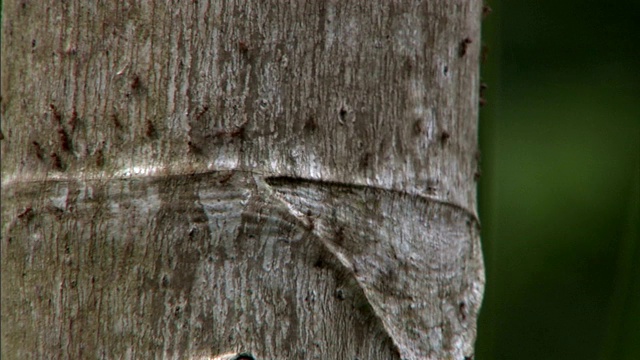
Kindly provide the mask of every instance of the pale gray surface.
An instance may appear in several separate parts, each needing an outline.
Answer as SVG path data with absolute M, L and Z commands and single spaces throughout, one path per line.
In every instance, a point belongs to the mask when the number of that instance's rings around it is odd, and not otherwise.
M 121 3 L 9 2 L 3 5 L 2 96 L 2 355 L 7 358 L 43 357 L 208 358 L 233 351 L 250 351 L 260 359 L 462 359 L 472 355 L 476 319 L 484 282 L 475 208 L 476 134 L 480 2 L 290 2 L 250 3 L 179 2 L 171 6 Z M 466 37 L 472 39 L 463 52 L 460 47 Z

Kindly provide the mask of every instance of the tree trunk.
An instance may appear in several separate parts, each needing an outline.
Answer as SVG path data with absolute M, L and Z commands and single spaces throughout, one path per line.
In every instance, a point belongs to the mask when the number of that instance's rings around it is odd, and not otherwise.
M 130 2 L 126 1 L 22 1 L 4 1 L 2 37 L 2 357 L 8 359 L 47 358 L 235 358 L 290 359 L 468 359 L 472 358 L 476 321 L 484 284 L 475 197 L 480 1 L 255 1 Z

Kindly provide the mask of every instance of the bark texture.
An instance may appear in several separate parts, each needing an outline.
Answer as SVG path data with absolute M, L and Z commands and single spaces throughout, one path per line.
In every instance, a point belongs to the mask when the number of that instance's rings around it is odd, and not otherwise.
M 480 1 L 280 1 L 104 2 L 98 1 L 5 1 L 2 32 L 2 358 L 222 358 L 223 354 L 248 352 L 258 359 L 471 359 L 484 282 L 476 210 L 478 65 Z

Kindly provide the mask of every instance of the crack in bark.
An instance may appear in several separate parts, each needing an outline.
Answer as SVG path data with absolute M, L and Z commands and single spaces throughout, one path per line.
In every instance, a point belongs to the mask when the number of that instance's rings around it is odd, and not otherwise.
M 286 183 L 303 182 L 315 184 L 324 184 L 330 186 L 339 186 L 347 188 L 360 189 L 369 189 L 389 192 L 407 196 L 414 196 L 422 199 L 426 201 L 440 204 L 451 207 L 468 215 L 476 224 L 480 229 L 481 223 L 476 213 L 460 204 L 454 202 L 442 200 L 418 193 L 414 193 L 373 185 L 347 183 L 317 179 L 288 176 L 271 175 L 261 172 L 249 170 L 235 169 L 221 169 L 219 170 L 212 170 L 198 171 L 182 174 L 167 174 L 150 172 L 145 174 L 126 173 L 126 171 L 119 171 L 117 175 L 95 174 L 85 174 L 74 176 L 70 176 L 67 174 L 51 174 L 45 179 L 39 179 L 25 175 L 21 175 L 19 180 L 11 177 L 3 178 L 1 187 L 4 189 L 8 189 L 19 184 L 74 181 L 80 180 L 85 181 L 126 180 L 131 179 L 184 177 L 214 175 L 218 173 L 233 174 L 238 173 L 253 174 L 261 177 L 266 184 L 273 186 L 279 183 Z
M 285 206 L 298 221 L 313 234 L 353 280 L 385 330 L 402 359 L 424 359 L 427 355 L 428 343 L 439 340 L 428 340 L 431 335 L 445 333 L 449 330 L 474 324 L 481 299 L 475 291 L 472 284 L 459 283 L 459 287 L 448 288 L 437 279 L 448 278 L 454 283 L 475 272 L 471 277 L 477 281 L 484 282 L 477 266 L 481 261 L 477 247 L 465 248 L 469 242 L 450 232 L 460 220 L 454 220 L 460 216 L 477 221 L 474 216 L 460 206 L 404 192 L 359 185 L 334 183 L 289 177 L 269 177 L 262 179 L 256 177 L 256 181 L 264 181 L 275 198 Z M 389 208 L 404 208 L 412 219 L 426 219 L 428 224 L 420 224 L 410 229 L 393 229 L 393 218 L 389 216 Z M 449 208 L 451 219 L 440 224 L 436 219 L 421 216 L 422 211 L 432 206 Z M 440 340 L 442 346 L 460 347 L 465 352 L 473 348 L 473 341 L 463 336 L 454 338 Z M 447 319 L 434 323 L 420 308 L 433 308 L 438 302 L 442 308 L 442 316 Z M 470 316 L 465 312 L 463 317 L 452 316 L 448 308 L 460 308 L 458 299 L 470 304 Z M 461 272 L 457 259 L 464 258 L 473 266 Z M 379 201 L 378 210 L 371 211 L 368 200 Z M 453 243 L 437 239 L 438 234 L 449 239 L 454 238 Z M 443 293 L 435 296 L 429 292 L 432 287 Z M 406 323 L 398 323 L 396 317 L 401 314 L 400 319 L 412 319 Z M 374 214 L 373 218 L 362 218 L 363 214 Z M 414 239 L 402 239 L 402 233 Z M 438 211 L 446 218 L 448 212 Z M 359 210 L 357 206 L 365 206 L 364 211 Z M 470 235 L 472 244 L 477 239 Z M 369 224 L 368 219 L 378 223 Z M 428 234 L 430 224 L 432 233 Z M 451 292 L 455 295 L 443 295 Z

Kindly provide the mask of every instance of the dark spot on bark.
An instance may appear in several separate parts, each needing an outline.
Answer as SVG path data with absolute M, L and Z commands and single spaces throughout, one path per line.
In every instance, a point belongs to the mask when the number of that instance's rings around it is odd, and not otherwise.
M 62 150 L 68 152 L 70 151 L 72 146 L 71 143 L 70 137 L 62 126 L 59 126 L 57 131 L 59 136 L 60 146 Z
M 161 287 L 163 288 L 167 288 L 169 285 L 169 280 L 167 275 L 163 275 L 161 281 Z
M 468 48 L 468 47 L 472 42 L 472 40 L 468 37 L 462 40 L 459 45 L 459 52 L 458 50 L 459 57 L 462 57 L 466 55 Z
M 462 320 L 466 320 L 466 304 L 464 302 L 460 302 L 459 306 L 459 310 Z
M 62 117 L 58 110 L 54 104 L 50 104 L 50 108 L 51 108 L 54 119 L 59 125 L 61 122 Z
M 371 163 L 373 156 L 371 153 L 367 152 L 362 156 L 360 160 L 359 165 L 361 169 L 365 169 L 369 167 Z
M 465 355 L 464 360 L 473 360 L 473 355 L 469 355 L 471 356 L 466 356 Z
M 316 130 L 317 128 L 317 123 L 315 117 L 312 115 L 310 115 L 307 119 L 305 123 L 303 128 L 305 131 L 312 132 Z
M 20 219 L 24 219 L 29 220 L 32 216 L 32 212 L 33 210 L 31 206 L 27 207 L 21 212 L 16 216 Z
M 406 57 L 404 63 L 404 70 L 408 73 L 410 73 L 413 69 L 413 62 L 411 58 L 410 57 Z
M 481 175 L 482 175 L 480 170 L 479 170 L 474 173 L 474 181 L 478 181 L 481 177 Z
M 315 225 L 314 220 L 315 219 L 311 210 L 307 210 L 305 215 L 308 222 L 308 229 L 312 230 L 313 229 Z
M 343 248 L 345 241 L 344 227 L 340 226 L 339 226 L 336 231 L 335 236 L 335 244 Z
M 247 353 L 240 353 L 236 355 L 237 356 L 232 359 L 234 360 L 256 360 L 251 354 Z
M 244 123 L 228 133 L 228 135 L 232 138 L 238 138 L 243 139 L 245 134 L 245 127 L 246 123 Z
M 52 167 L 57 170 L 61 170 L 63 169 L 63 165 L 61 160 L 57 153 L 53 152 L 50 155 L 51 163 Z
M 131 84 L 131 89 L 135 91 L 139 91 L 141 89 L 142 85 L 142 83 L 140 78 L 136 73 L 133 78 Z
M 145 136 L 149 138 L 155 138 L 157 134 L 156 129 L 153 123 L 150 119 L 147 119 L 145 125 Z
M 238 44 L 238 48 L 239 52 L 243 57 L 248 58 L 249 56 L 249 48 L 248 44 L 244 41 L 239 41 Z
M 95 154 L 96 158 L 95 160 L 96 162 L 96 166 L 101 167 L 104 165 L 104 157 L 102 149 L 98 149 Z
M 443 68 L 443 73 L 444 75 L 448 75 L 449 69 L 447 65 L 446 64 Z
M 0 140 L 4 140 L 4 136 L 1 130 L 0 131 Z
M 36 39 L 32 39 L 31 46 L 32 44 L 32 48 L 35 48 L 36 44 Z
M 335 297 L 339 300 L 345 300 L 346 297 L 344 291 L 341 289 L 336 289 L 335 293 Z
M 176 306 L 174 310 L 174 316 L 178 317 L 180 316 L 182 312 L 182 308 L 180 306 Z
M 72 112 L 70 119 L 69 119 L 68 123 L 71 129 L 71 132 L 73 132 L 77 123 L 78 118 L 78 114 L 74 105 Z
M 317 258 L 313 265 L 315 267 L 320 269 L 325 267 L 326 265 L 326 264 L 325 260 L 323 256 L 321 256 Z
M 344 123 L 345 119 L 346 119 L 347 111 L 344 107 L 341 107 L 339 111 L 339 118 L 341 123 Z
M 413 128 L 414 134 L 418 135 L 422 135 L 424 132 L 424 131 L 421 120 L 418 120 L 414 122 Z
M 40 160 L 43 160 L 44 156 L 44 154 L 43 150 L 41 146 L 37 141 L 33 141 L 32 144 L 34 147 L 36 153 L 36 157 Z
M 118 115 L 114 113 L 114 114 L 111 115 L 111 119 L 113 123 L 115 128 L 119 130 L 120 128 L 121 130 L 122 126 L 119 120 Z
M 205 105 L 198 113 L 195 120 L 198 121 L 201 119 L 204 114 L 208 111 L 209 107 L 208 105 Z
M 436 194 L 439 183 L 440 182 L 436 179 L 428 179 L 427 182 L 427 193 L 430 195 L 435 195 L 435 192 Z
M 451 136 L 449 132 L 445 130 L 441 132 L 440 139 L 440 140 L 443 145 L 446 143 L 447 143 Z
M 229 172 L 221 177 L 218 181 L 219 184 L 223 185 L 225 184 L 233 177 L 234 173 L 230 171 L 231 172 Z
M 193 154 L 199 155 L 202 154 L 202 149 L 193 142 L 192 141 L 188 141 L 187 144 L 189 148 L 189 152 Z

